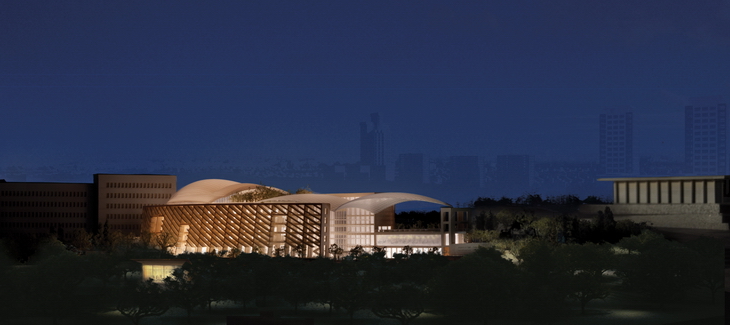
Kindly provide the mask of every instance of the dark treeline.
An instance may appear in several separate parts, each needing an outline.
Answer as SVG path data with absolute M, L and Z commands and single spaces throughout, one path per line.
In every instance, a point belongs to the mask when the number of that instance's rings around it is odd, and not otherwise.
M 589 204 L 611 204 L 610 200 L 605 198 L 594 196 L 588 196 L 582 200 L 578 197 L 574 195 L 547 196 L 544 200 L 540 194 L 526 194 L 516 198 L 503 197 L 499 198 L 485 197 L 480 197 L 473 201 L 472 207 L 497 206 L 535 206 L 564 205 L 568 206 L 572 205 Z
M 608 206 L 603 209 L 598 210 L 595 217 L 582 219 L 574 215 L 564 213 L 557 216 L 536 216 L 534 212 L 529 210 L 502 210 L 495 214 L 491 211 L 482 213 L 474 217 L 467 234 L 467 240 L 471 242 L 488 242 L 498 239 L 516 240 L 534 238 L 542 239 L 554 243 L 585 243 L 590 242 L 599 244 L 604 242 L 611 243 L 616 243 L 623 238 L 639 234 L 651 227 L 644 223 L 636 223 L 630 220 L 615 221 L 612 212 Z
M 395 220 L 396 228 L 429 229 L 438 229 L 440 222 L 440 211 L 403 211 L 405 212 L 400 212 L 395 215 Z
M 228 252 L 216 254 L 185 254 L 174 257 L 189 261 L 160 283 L 139 279 L 139 266 L 131 258 L 170 257 L 159 249 L 118 243 L 106 250 L 80 255 L 53 239 L 42 243 L 27 263 L 19 266 L 3 255 L 0 261 L 0 311 L 1 319 L 46 316 L 50 322 L 96 323 L 100 313 L 118 310 L 135 325 L 145 318 L 163 314 L 170 308 L 181 308 L 190 316 L 210 310 L 220 301 L 237 302 L 242 309 L 287 304 L 295 315 L 302 306 L 316 304 L 352 319 L 357 311 L 367 310 L 380 317 L 396 319 L 406 325 L 425 311 L 455 322 L 518 318 L 543 322 L 569 316 L 570 307 L 586 310 L 597 299 L 604 299 L 618 291 L 636 293 L 655 303 L 652 308 L 681 307 L 687 292 L 696 288 L 704 290 L 707 303 L 712 303 L 724 284 L 722 242 L 703 237 L 685 245 L 670 241 L 648 230 L 639 235 L 623 238 L 616 245 L 587 243 L 558 243 L 540 238 L 523 239 L 521 245 L 510 252 L 514 262 L 503 257 L 505 252 L 484 247 L 455 261 L 434 253 L 412 254 L 406 248 L 393 259 L 386 259 L 380 250 L 354 249 L 339 260 L 320 258 L 310 260 Z M 624 308 L 647 308 L 628 305 Z

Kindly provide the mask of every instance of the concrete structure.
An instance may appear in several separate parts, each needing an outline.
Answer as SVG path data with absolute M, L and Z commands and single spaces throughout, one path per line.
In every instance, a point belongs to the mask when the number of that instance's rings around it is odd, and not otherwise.
M 464 243 L 464 236 L 469 227 L 469 224 L 473 210 L 472 208 L 464 208 L 442 207 L 440 211 L 441 215 L 440 230 L 441 228 L 441 246 L 445 255 L 451 255 L 452 253 L 448 247 Z
M 388 257 L 405 246 L 410 246 L 416 251 L 431 249 L 440 243 L 439 232 L 400 231 L 394 229 L 394 204 L 409 201 L 421 201 L 444 205 L 448 205 L 438 200 L 410 193 L 350 193 L 328 194 L 301 194 L 287 195 L 249 202 L 233 202 L 232 197 L 256 190 L 255 185 L 224 180 L 211 179 L 192 183 L 179 190 L 165 205 L 149 206 L 144 208 L 145 227 L 152 233 L 165 233 L 174 235 L 178 241 L 172 253 L 195 252 L 205 252 L 238 249 L 244 252 L 257 252 L 271 255 L 277 253 L 308 257 L 329 256 L 328 248 L 334 243 L 345 252 L 359 245 L 365 248 L 376 246 L 387 249 Z
M 715 175 L 728 173 L 727 154 L 727 136 L 728 122 L 726 104 L 717 103 L 720 99 L 692 99 L 696 103 L 685 107 L 685 161 L 687 172 L 693 175 Z
M 599 161 L 602 171 L 606 175 L 628 175 L 634 173 L 633 152 L 633 114 L 630 112 L 619 113 L 601 114 L 599 120 Z
M 689 176 L 683 177 L 613 178 L 603 178 L 598 181 L 613 181 L 614 202 L 611 208 L 617 220 L 624 218 L 639 222 L 646 222 L 658 227 L 690 228 L 728 230 L 728 220 L 730 220 L 730 176 Z

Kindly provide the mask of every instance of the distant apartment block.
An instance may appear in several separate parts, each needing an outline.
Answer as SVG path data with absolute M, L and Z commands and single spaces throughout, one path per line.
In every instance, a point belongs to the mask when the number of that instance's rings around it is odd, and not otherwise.
M 705 100 L 695 99 L 696 104 L 685 107 L 685 167 L 688 174 L 695 175 L 719 175 L 727 173 L 727 115 L 726 104 L 714 103 Z
M 599 163 L 603 172 L 607 175 L 626 175 L 634 173 L 633 154 L 633 114 L 630 112 L 618 113 L 601 114 L 599 120 Z

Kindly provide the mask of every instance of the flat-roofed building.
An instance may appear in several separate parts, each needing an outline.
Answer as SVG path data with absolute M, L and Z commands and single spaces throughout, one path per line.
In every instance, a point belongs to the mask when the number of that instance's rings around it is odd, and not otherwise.
M 62 239 L 68 239 L 77 230 L 91 231 L 97 224 L 93 221 L 95 200 L 93 184 L 77 183 L 14 182 L 2 182 L 0 184 L 0 228 L 5 235 L 13 233 L 36 234 L 47 234 L 52 232 Z
M 720 176 L 653 177 L 631 178 L 603 178 L 598 181 L 613 181 L 613 203 L 611 209 L 616 219 L 630 219 L 636 222 L 646 222 L 658 227 L 691 228 L 728 230 L 728 222 L 730 218 L 730 176 Z
M 96 213 L 100 227 L 107 224 L 109 230 L 119 231 L 125 233 L 139 234 L 142 226 L 142 210 L 144 206 L 165 204 L 176 191 L 176 176 L 170 175 L 119 174 L 94 174 L 94 185 L 98 193 L 98 209 Z
M 106 223 L 109 230 L 139 235 L 142 222 L 142 207 L 166 203 L 176 190 L 176 175 L 95 174 L 93 183 L 10 182 L 0 181 L 0 232 L 4 235 L 17 233 L 36 234 L 54 234 L 67 241 L 78 229 L 93 232 Z

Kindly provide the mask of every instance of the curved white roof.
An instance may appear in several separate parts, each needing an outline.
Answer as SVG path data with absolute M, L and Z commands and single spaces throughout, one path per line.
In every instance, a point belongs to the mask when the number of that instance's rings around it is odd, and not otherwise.
M 256 188 L 259 184 L 247 183 L 239 183 L 234 181 L 219 179 L 207 179 L 194 182 L 182 188 L 171 197 L 166 204 L 170 205 L 175 204 L 201 204 L 212 203 L 216 200 L 239 192 Z
M 330 204 L 330 209 L 333 211 L 338 209 L 342 205 L 351 201 L 344 198 L 336 196 L 325 194 L 313 194 L 295 194 L 276 197 L 267 199 L 261 201 L 259 202 L 266 203 L 326 203 Z
M 379 193 L 367 195 L 351 201 L 342 205 L 337 209 L 333 208 L 333 210 L 340 210 L 348 208 L 359 208 L 364 209 L 373 213 L 377 213 L 389 207 L 399 203 L 410 201 L 420 201 L 433 203 L 443 205 L 450 206 L 449 204 L 432 198 L 416 194 L 396 192 L 389 192 L 387 193 Z

